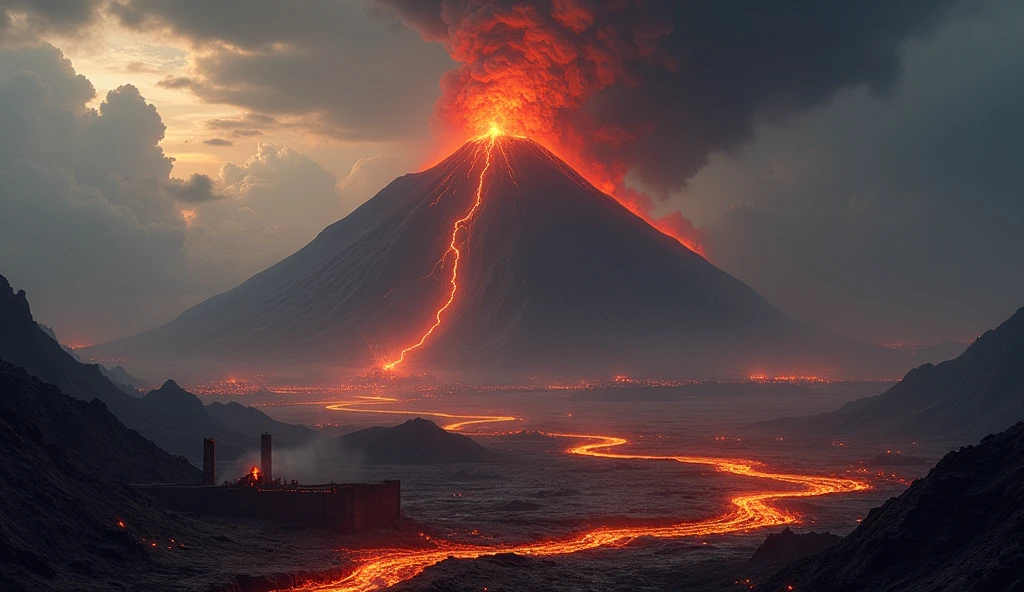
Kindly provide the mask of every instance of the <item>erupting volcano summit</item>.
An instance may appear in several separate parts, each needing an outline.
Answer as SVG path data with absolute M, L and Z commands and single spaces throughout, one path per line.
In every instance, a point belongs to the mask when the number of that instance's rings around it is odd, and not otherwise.
M 303 249 L 230 291 L 208 299 L 159 329 L 94 348 L 92 354 L 143 360 L 220 361 L 233 364 L 317 363 L 364 371 L 370 368 L 486 376 L 591 376 L 625 372 L 649 375 L 726 374 L 830 368 L 853 373 L 860 362 L 877 363 L 885 353 L 805 326 L 784 315 L 747 286 L 656 229 L 590 183 L 544 147 L 529 139 L 494 132 L 470 141 L 437 166 L 423 172 L 401 176 L 350 215 L 327 228 Z

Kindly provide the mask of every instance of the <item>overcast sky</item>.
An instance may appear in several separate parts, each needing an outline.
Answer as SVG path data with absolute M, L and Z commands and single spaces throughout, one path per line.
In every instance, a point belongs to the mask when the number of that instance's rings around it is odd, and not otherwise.
M 785 311 L 865 341 L 922 343 L 974 337 L 1024 304 L 1024 3 L 1011 0 L 878 3 L 793 3 L 646 2 L 624 14 L 600 11 L 602 0 L 472 0 L 309 0 L 301 1 L 80 0 L 63 3 L 0 0 L 0 272 L 28 293 L 37 317 L 70 344 L 92 344 L 151 328 L 289 255 L 399 175 L 419 169 L 436 157 L 451 85 L 484 58 L 466 49 L 466 38 L 513 11 L 539 15 L 528 31 L 543 28 L 580 47 L 582 89 L 571 104 L 552 114 L 553 125 L 597 137 L 597 131 L 620 130 L 626 142 L 587 143 L 583 156 L 603 165 L 622 165 L 629 188 L 651 196 L 657 215 L 678 211 L 693 223 L 712 262 L 745 281 Z M 526 33 L 505 25 L 485 49 L 516 57 Z M 568 76 L 561 64 L 543 72 L 557 81 Z

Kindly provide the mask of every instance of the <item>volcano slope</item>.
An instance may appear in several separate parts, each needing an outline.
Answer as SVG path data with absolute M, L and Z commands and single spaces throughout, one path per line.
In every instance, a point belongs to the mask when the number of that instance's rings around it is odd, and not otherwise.
M 357 369 L 385 366 L 398 370 L 512 375 L 607 374 L 619 372 L 667 375 L 693 374 L 694 369 L 718 373 L 827 368 L 854 373 L 894 360 L 893 353 L 845 340 L 792 320 L 748 287 L 627 210 L 613 198 L 602 193 L 545 148 L 526 138 L 500 136 L 470 141 L 443 162 L 425 172 L 401 176 L 350 215 L 325 229 L 305 248 L 235 288 L 191 308 L 164 327 L 87 350 L 86 355 L 160 361 L 181 360 L 240 363 L 294 362 L 323 363 Z

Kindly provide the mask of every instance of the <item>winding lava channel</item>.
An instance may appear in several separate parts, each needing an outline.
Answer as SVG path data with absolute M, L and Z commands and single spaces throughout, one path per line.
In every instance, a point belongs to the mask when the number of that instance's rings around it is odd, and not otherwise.
M 719 472 L 800 486 L 800 489 L 764 490 L 731 498 L 732 510 L 722 515 L 694 521 L 656 526 L 601 527 L 559 539 L 514 545 L 474 545 L 431 539 L 437 547 L 428 549 L 388 548 L 354 552 L 356 566 L 348 575 L 337 581 L 300 587 L 295 590 L 346 592 L 368 592 L 385 588 L 416 577 L 426 568 L 449 558 L 473 559 L 498 553 L 511 553 L 535 557 L 563 555 L 605 547 L 622 547 L 641 537 L 672 538 L 714 535 L 798 523 L 799 516 L 773 506 L 777 500 L 866 491 L 872 487 L 866 482 L 844 478 L 774 472 L 751 460 L 679 455 L 650 455 L 614 452 L 609 449 L 627 444 L 627 440 L 619 437 L 568 433 L 542 433 L 547 436 L 591 441 L 567 449 L 568 454 L 610 459 L 668 461 L 707 466 Z M 363 403 L 386 404 L 398 401 L 381 397 L 366 397 L 361 400 L 331 405 L 327 409 L 359 413 L 417 414 L 464 420 L 443 426 L 447 430 L 458 431 L 466 425 L 515 420 L 506 416 L 465 416 L 436 412 L 369 409 L 362 408 Z

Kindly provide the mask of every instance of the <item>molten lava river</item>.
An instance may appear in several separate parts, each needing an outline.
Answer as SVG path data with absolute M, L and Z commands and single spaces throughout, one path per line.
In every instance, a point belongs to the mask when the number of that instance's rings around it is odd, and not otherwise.
M 618 565 L 626 573 L 636 565 L 670 565 L 684 556 L 713 561 L 739 549 L 748 556 L 770 527 L 790 525 L 840 532 L 851 530 L 870 507 L 902 488 L 858 467 L 847 450 L 828 444 L 794 444 L 782 438 L 737 436 L 736 427 L 786 410 L 777 408 L 780 397 L 730 396 L 680 397 L 665 389 L 646 398 L 635 393 L 558 392 L 445 394 L 370 394 L 331 401 L 270 403 L 266 410 L 283 420 L 309 420 L 315 416 L 323 427 L 393 425 L 417 416 L 430 419 L 450 431 L 468 434 L 497 455 L 497 462 L 414 466 L 357 465 L 348 479 L 403 479 L 403 513 L 417 525 L 418 534 L 394 537 L 394 544 L 340 544 L 345 575 L 338 580 L 306 585 L 305 590 L 369 591 L 386 588 L 409 580 L 448 558 L 467 560 L 510 553 L 534 560 L 593 562 L 598 555 L 602 567 Z M 811 399 L 794 398 L 792 407 L 812 411 L 830 407 L 847 392 Z M 731 429 L 718 420 L 726 414 L 732 415 Z M 584 563 L 577 568 L 593 571 Z
M 768 527 L 825 522 L 842 529 L 859 512 L 826 501 L 875 488 L 868 475 L 846 470 L 826 474 L 786 457 L 783 438 L 775 439 L 776 448 L 752 450 L 741 437 L 702 433 L 701 426 L 681 420 L 672 407 L 655 403 L 654 416 L 625 418 L 620 412 L 587 418 L 585 414 L 614 401 L 588 401 L 582 422 L 568 410 L 552 412 L 550 391 L 513 412 L 508 410 L 509 399 L 497 400 L 498 405 L 475 412 L 428 391 L 429 396 L 396 398 L 374 393 L 315 405 L 351 427 L 353 418 L 394 419 L 420 416 L 434 420 L 450 432 L 462 432 L 481 440 L 499 456 L 495 463 L 422 467 L 363 467 L 352 479 L 402 478 L 404 515 L 425 525 L 415 538 L 396 535 L 394 545 L 361 544 L 339 550 L 348 568 L 339 580 L 307 585 L 304 590 L 371 591 L 406 582 L 446 559 L 471 560 L 489 556 L 513 554 L 531 560 L 606 552 L 626 553 L 657 541 L 687 541 L 696 548 L 729 546 L 725 536 L 738 537 Z M 475 199 L 452 225 L 449 243 L 436 266 L 446 275 L 446 290 L 429 323 L 391 357 L 380 360 L 381 369 L 390 372 L 420 353 L 459 305 L 460 259 L 473 219 L 486 197 L 486 179 L 493 162 L 503 157 L 504 145 L 500 131 L 477 139 L 473 145 Z M 633 394 L 627 396 L 629 414 L 648 405 Z M 646 425 L 643 434 L 628 429 L 630 425 Z M 487 398 L 478 393 L 472 405 L 479 405 Z M 571 408 L 576 399 L 571 396 L 562 405 Z M 542 417 L 525 418 L 543 408 Z M 529 588 L 529 584 L 518 582 L 512 588 Z M 663 561 L 650 560 L 639 564 L 655 565 Z M 757 452 L 758 460 L 743 453 Z

